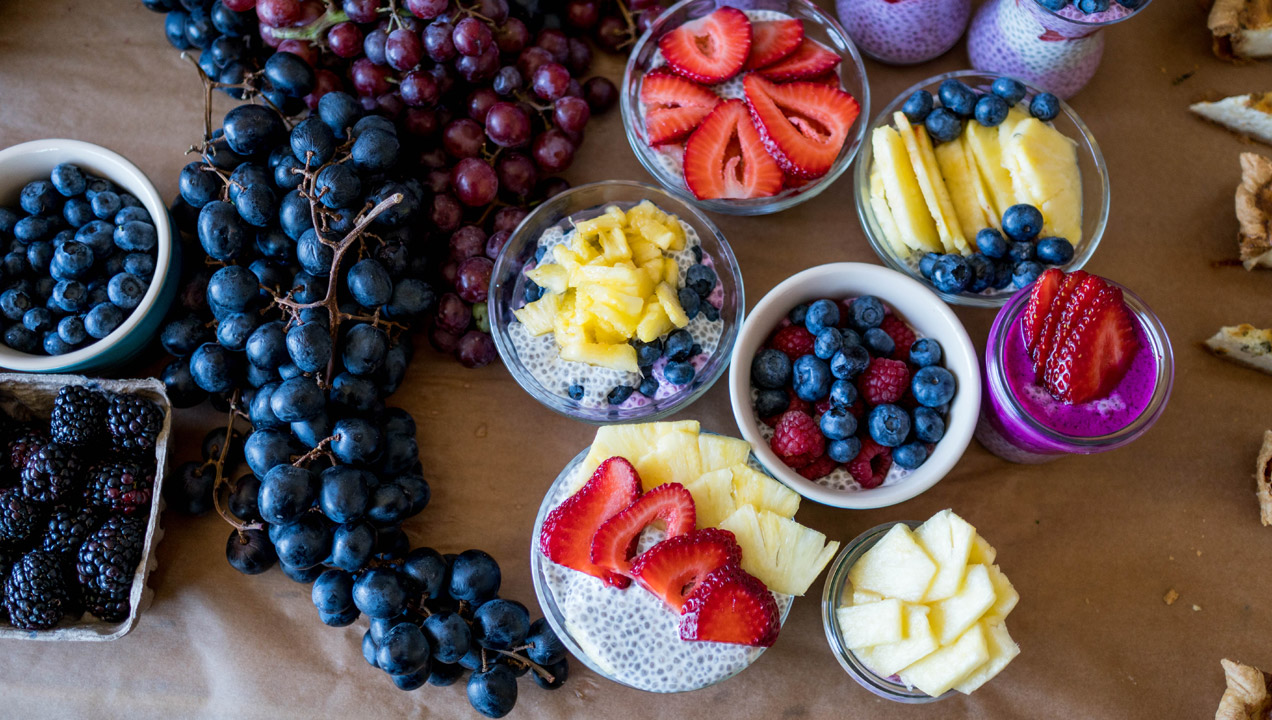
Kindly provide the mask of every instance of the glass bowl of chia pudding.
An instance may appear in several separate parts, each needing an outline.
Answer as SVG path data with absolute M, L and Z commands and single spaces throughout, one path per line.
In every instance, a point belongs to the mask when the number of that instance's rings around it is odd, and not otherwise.
M 630 181 L 605 181 L 576 187 L 552 197 L 530 213 L 514 231 L 495 263 L 488 299 L 491 328 L 498 352 L 519 385 L 545 406 L 565 416 L 593 424 L 654 421 L 680 411 L 706 392 L 726 369 L 744 317 L 743 281 L 735 256 L 718 228 L 698 210 L 656 186 Z M 604 326 L 609 338 L 586 337 L 587 359 L 565 360 L 559 338 L 570 330 L 530 328 L 515 315 L 550 292 L 527 276 L 541 265 L 553 263 L 574 240 L 576 224 L 651 204 L 661 213 L 665 226 L 676 222 L 681 240 L 661 251 L 668 270 L 660 285 L 676 282 L 674 303 L 685 312 L 680 324 L 653 324 L 657 337 L 647 333 L 643 324 L 639 330 L 649 341 Z M 624 363 L 597 364 L 590 361 L 602 352 L 611 357 L 624 353 L 637 359 Z M 562 303 L 571 303 L 588 290 L 572 281 Z M 656 303 L 650 294 L 642 311 L 646 316 Z M 645 270 L 628 261 L 618 260 L 617 265 Z
M 663 604 L 662 600 L 635 584 L 625 589 L 612 588 L 599 579 L 552 562 L 541 552 L 538 539 L 548 514 L 580 488 L 590 477 L 585 461 L 591 446 L 583 449 L 564 468 L 546 492 L 535 521 L 530 554 L 533 585 L 543 615 L 570 653 L 594 672 L 611 681 L 647 692 L 670 693 L 693 691 L 722 682 L 743 671 L 763 653 L 765 648 L 714 642 L 683 641 L 679 635 L 680 616 Z M 639 537 L 637 549 L 642 552 L 664 538 L 662 530 L 651 526 Z M 794 597 L 773 592 L 783 626 L 787 620 Z M 752 454 L 747 463 L 759 472 L 766 472 Z

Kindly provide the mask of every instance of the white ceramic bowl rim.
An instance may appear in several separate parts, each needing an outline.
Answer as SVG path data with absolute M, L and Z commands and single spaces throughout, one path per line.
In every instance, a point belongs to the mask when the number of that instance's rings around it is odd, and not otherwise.
M 874 265 L 847 262 L 822 265 L 795 274 L 770 290 L 748 314 L 733 351 L 730 365 L 729 390 L 735 419 L 745 439 L 752 444 L 755 455 L 774 476 L 806 498 L 831 506 L 854 509 L 882 508 L 906 501 L 929 489 L 954 467 L 971 441 L 978 417 L 981 398 L 981 376 L 978 356 L 967 331 L 948 305 L 923 284 L 897 271 Z M 957 393 L 948 413 L 946 433 L 926 462 L 897 484 L 852 492 L 835 491 L 802 477 L 779 459 L 758 431 L 750 391 L 750 367 L 755 352 L 777 324 L 796 304 L 821 297 L 857 295 L 873 294 L 892 307 L 924 336 L 935 338 L 943 348 L 944 364 L 957 378 Z M 824 288 L 835 283 L 843 290 L 828 292 Z M 897 304 L 911 305 L 908 312 Z M 929 315 L 921 317 L 914 307 Z
M 72 139 L 42 139 L 15 145 L 0 151 L 0 173 L 6 173 L 5 165 L 17 157 L 48 153 L 53 161 L 48 166 L 48 170 L 62 162 L 72 163 L 91 173 L 103 176 L 135 196 L 151 215 L 158 237 L 156 266 L 147 291 L 140 303 L 117 329 L 103 339 L 66 354 L 49 356 L 20 353 L 0 343 L 0 366 L 27 372 L 43 372 L 76 366 L 108 352 L 138 326 L 158 297 L 171 264 L 173 238 L 166 208 L 153 184 L 137 167 L 118 153 L 97 145 Z M 37 176 L 17 180 L 23 184 L 41 178 Z

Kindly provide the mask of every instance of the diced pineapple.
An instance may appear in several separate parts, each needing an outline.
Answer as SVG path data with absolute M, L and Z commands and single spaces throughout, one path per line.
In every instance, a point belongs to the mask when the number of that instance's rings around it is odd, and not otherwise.
M 565 244 L 560 244 L 553 247 L 552 254 L 555 262 L 565 268 L 569 277 L 573 278 L 576 271 L 586 260 L 582 258 Z M 577 284 L 577 282 L 571 282 L 571 284 Z
M 600 234 L 604 231 L 616 228 L 621 228 L 626 222 L 626 218 L 623 212 L 614 205 L 606 208 L 604 213 L 594 218 L 573 223 L 577 234 L 587 236 L 595 236 Z
M 735 502 L 739 505 L 748 504 L 757 511 L 769 511 L 784 517 L 792 518 L 798 510 L 801 496 L 778 481 L 743 464 L 738 464 L 733 467 L 733 493 Z
M 999 673 L 1020 653 L 1020 649 L 1009 634 L 1005 623 L 983 625 L 989 656 L 987 661 L 953 687 L 964 694 L 970 694 Z
M 934 220 L 928 210 L 901 136 L 894 128 L 882 126 L 873 130 L 872 139 L 873 154 L 883 180 L 886 199 L 903 241 L 918 252 L 939 252 L 943 249 Z
M 825 566 L 834 556 L 839 546 L 838 541 L 827 543 L 825 536 L 790 519 L 767 511 L 758 512 L 749 505 L 742 505 L 730 516 L 720 523 L 721 528 L 733 532 L 742 550 L 742 568 L 762 581 L 773 591 L 793 595 L 803 595 Z
M 1014 609 L 1019 600 L 1019 595 L 1006 576 L 997 565 L 988 566 L 988 573 L 996 598 L 994 603 L 985 614 L 984 619 L 987 623 L 1000 622 Z
M 590 336 L 596 343 L 608 345 L 621 345 L 626 344 L 629 334 L 626 330 L 612 323 L 611 319 L 622 321 L 613 315 L 611 310 L 602 306 L 593 306 L 594 314 L 588 320 L 585 325 Z
M 637 327 L 636 335 L 639 340 L 646 343 L 654 341 L 671 330 L 674 326 L 660 302 L 649 302 L 646 306 L 643 315 Z
M 579 286 L 586 284 L 595 284 L 614 289 L 631 295 L 644 296 L 648 294 L 640 292 L 649 279 L 643 273 L 638 276 L 635 267 L 622 264 L 616 264 L 611 266 L 598 266 L 584 265 L 579 267 L 572 277 L 572 284 Z
M 658 285 L 655 291 L 658 300 L 674 327 L 683 328 L 688 325 L 689 320 L 680 304 L 676 290 L 670 285 L 665 282 Z
M 664 275 L 662 262 L 660 260 L 645 264 L 641 267 L 641 271 L 644 272 L 655 286 L 663 281 Z
M 625 234 L 622 228 L 614 228 L 600 234 L 600 240 L 603 256 L 608 260 L 618 260 L 631 258 L 632 254 Z
M 581 344 L 563 347 L 559 351 L 562 358 L 569 361 L 582 362 L 596 366 L 634 373 L 639 372 L 635 348 L 628 344 L 614 344 L 585 343 Z
M 563 319 L 559 312 L 554 327 L 553 332 L 559 353 L 561 348 L 580 345 L 595 338 L 589 338 L 585 329 Z
M 667 225 L 652 218 L 640 217 L 632 222 L 632 227 L 638 231 L 643 237 L 653 243 L 661 249 L 667 251 L 675 250 L 676 237 Z
M 655 260 L 658 260 L 660 267 L 663 256 L 662 251 L 655 245 L 651 242 L 639 237 L 628 238 L 631 254 L 631 259 L 639 266 L 643 267 Z
M 732 467 L 746 462 L 751 452 L 751 445 L 747 441 L 722 435 L 708 434 L 700 434 L 699 439 L 699 445 L 702 467 L 705 472 Z
M 882 538 L 855 563 L 849 573 L 849 578 L 855 589 L 867 590 L 911 602 L 917 602 L 922 599 L 937 571 L 937 566 L 923 548 L 918 544 L 909 528 L 903 524 L 896 524 Z
M 623 457 L 633 463 L 651 449 L 655 447 L 662 436 L 675 432 L 697 434 L 700 428 L 699 422 L 695 420 L 686 420 L 633 424 L 618 424 L 601 426 L 598 430 L 583 464 L 588 477 L 604 459 L 617 456 Z
M 538 285 L 555 294 L 563 294 L 567 288 L 569 274 L 564 266 L 553 263 L 548 263 L 539 265 L 526 273 L 527 277 Z
M 875 602 L 885 599 L 882 595 L 870 591 L 860 590 L 854 590 L 851 597 L 851 601 L 853 605 Z
M 559 309 L 561 296 L 553 293 L 543 294 L 541 298 L 526 305 L 520 309 L 514 310 L 514 315 L 531 335 L 536 336 L 542 335 L 553 331 L 555 319 Z
M 895 643 L 878 645 L 853 651 L 855 655 L 869 668 L 882 677 L 890 677 L 936 650 L 939 646 L 931 630 L 928 618 L 928 607 L 920 605 L 913 605 L 906 603 L 905 608 L 905 638 Z
M 996 557 L 996 549 L 994 548 L 977 533 L 973 539 L 968 558 L 968 564 L 979 564 L 992 565 Z
M 656 444 L 637 460 L 633 462 L 641 477 L 644 490 L 647 491 L 666 483 L 674 482 L 685 485 L 699 478 L 702 474 L 698 445 L 698 433 L 694 432 L 670 432 L 659 437 Z
M 650 219 L 659 220 L 666 215 L 649 200 L 644 200 L 627 211 L 627 220 L 629 224 L 634 223 L 640 219 Z
M 735 511 L 736 507 L 733 497 L 733 472 L 727 468 L 705 473 L 696 480 L 685 485 L 694 499 L 696 510 L 696 524 L 699 529 L 716 526 Z
M 903 604 L 900 600 L 890 599 L 877 602 L 838 608 L 836 618 L 847 648 L 855 649 L 899 642 L 903 640 Z
M 938 571 L 924 597 L 924 603 L 949 598 L 959 591 L 966 570 L 967 560 L 975 530 L 972 526 L 951 511 L 947 509 L 934 515 L 914 532 L 919 542 L 938 566 Z
M 976 122 L 965 123 L 964 139 L 985 187 L 993 202 L 994 208 L 993 217 L 999 218 L 1006 209 L 1016 203 L 1016 199 L 1009 171 L 1003 166 L 998 130 L 984 126 Z
M 989 659 L 989 650 L 983 628 L 978 624 L 972 626 L 959 636 L 957 641 L 930 654 L 901 671 L 899 676 L 907 683 L 934 697 L 939 696 L 968 677 Z
M 911 249 L 904 241 L 891 210 L 887 204 L 883 179 L 878 163 L 872 163 L 869 182 L 870 196 L 870 203 L 877 223 L 885 239 L 896 254 L 903 258 L 908 257 L 911 253 Z
M 961 137 L 957 137 L 953 140 L 942 144 L 934 148 L 935 157 L 960 223 L 966 235 L 972 235 L 982 228 L 989 227 L 989 222 L 978 200 L 974 168 L 969 165 Z
M 1004 149 L 1004 156 L 1012 157 L 1012 165 L 1032 203 L 1042 211 L 1044 219 L 1042 235 L 1063 237 L 1076 245 L 1082 238 L 1082 186 L 1075 142 L 1051 126 L 1032 117 L 1017 123 Z
M 905 145 L 921 191 L 930 214 L 934 220 L 944 251 L 948 253 L 961 253 L 966 242 L 949 194 L 941 177 L 926 129 L 922 125 L 916 128 L 911 125 L 904 113 L 897 111 L 894 115 L 894 121 Z
M 680 270 L 678 265 L 674 259 L 670 258 L 663 258 L 663 281 L 673 287 L 679 287 Z
M 643 309 L 643 302 L 641 298 L 629 295 L 607 288 L 595 285 L 590 285 L 580 289 L 580 296 L 587 299 L 587 312 L 603 321 L 618 334 L 618 338 L 608 342 L 624 343 L 635 334 Z
M 961 588 L 957 594 L 932 604 L 931 621 L 934 632 L 942 645 L 946 645 L 952 642 L 968 628 L 980 620 L 994 603 L 996 599 L 993 585 L 990 579 L 987 567 L 983 565 L 973 565 L 968 568 Z

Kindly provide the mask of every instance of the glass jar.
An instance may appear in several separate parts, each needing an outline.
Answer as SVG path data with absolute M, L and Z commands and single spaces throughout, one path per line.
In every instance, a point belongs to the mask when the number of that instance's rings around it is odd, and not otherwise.
M 912 65 L 936 58 L 951 49 L 965 33 L 971 14 L 971 0 L 838 0 L 836 7 L 841 24 L 863 54 L 885 64 L 896 65 Z

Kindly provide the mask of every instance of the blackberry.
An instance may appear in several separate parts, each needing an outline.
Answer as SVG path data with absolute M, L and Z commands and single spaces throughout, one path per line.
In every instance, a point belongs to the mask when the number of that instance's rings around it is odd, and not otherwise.
M 90 508 L 75 509 L 60 507 L 53 512 L 48 521 L 41 541 L 40 550 L 58 554 L 76 553 L 100 520 Z
M 153 466 L 130 460 L 109 460 L 96 464 L 87 474 L 85 497 L 89 505 L 128 515 L 148 508 L 151 500 L 154 475 Z
M 81 484 L 83 471 L 75 449 L 59 442 L 52 442 L 41 447 L 30 454 L 21 472 L 21 488 L 24 495 L 38 503 L 50 504 L 57 502 L 68 495 L 75 487 Z
M 7 442 L 5 449 L 7 462 L 10 469 L 19 472 L 23 469 L 30 454 L 50 441 L 47 433 L 37 428 L 28 427 L 21 430 Z
M 127 593 L 141 557 L 146 529 L 146 520 L 139 516 L 114 516 L 109 518 L 95 531 L 91 533 L 79 550 L 77 566 L 79 580 L 86 595 L 96 593 L 114 597 L 118 597 Z
M 114 448 L 127 451 L 146 450 L 153 448 L 163 424 L 164 414 L 154 402 L 135 395 L 121 394 L 113 397 L 109 404 L 106 416 L 106 428 Z
M 106 400 L 100 393 L 83 386 L 69 385 L 62 387 L 57 394 L 49 423 L 53 441 L 74 445 L 87 445 L 101 438 L 104 431 L 106 411 Z
M 0 493 L 0 542 L 15 546 L 25 543 L 42 526 L 43 512 L 41 506 L 24 495 L 20 488 L 14 488 Z
M 60 622 L 72 604 L 71 597 L 62 566 L 56 555 L 41 551 L 32 551 L 22 556 L 13 566 L 5 584 L 4 603 L 12 624 L 20 629 L 37 630 L 48 629 Z
M 127 592 L 117 596 L 98 593 L 94 591 L 84 591 L 82 600 L 86 611 L 101 620 L 108 622 L 121 622 L 127 618 L 131 609 L 130 599 Z

